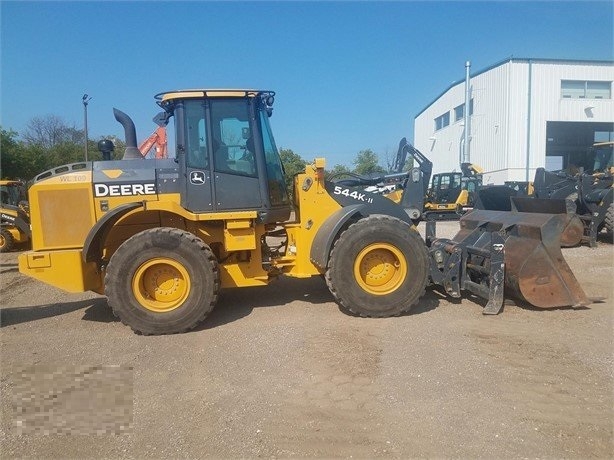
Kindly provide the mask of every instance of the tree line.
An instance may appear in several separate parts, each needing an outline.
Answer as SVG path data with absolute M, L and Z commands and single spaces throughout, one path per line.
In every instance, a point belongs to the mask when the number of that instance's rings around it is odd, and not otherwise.
M 84 161 L 85 134 L 83 130 L 67 125 L 59 116 L 50 115 L 43 117 L 36 117 L 31 119 L 23 133 L 0 128 L 0 178 L 29 181 L 42 172 L 61 165 Z M 341 176 L 345 174 L 367 175 L 389 172 L 394 159 L 385 154 L 386 168 L 380 165 L 380 157 L 370 149 L 359 151 L 352 162 L 353 168 L 338 164 L 326 171 L 330 175 Z M 302 171 L 308 162 L 290 149 L 281 148 L 280 153 L 290 191 L 293 176 Z M 121 159 L 125 150 L 125 142 L 113 136 L 102 136 L 97 139 L 88 139 L 88 160 L 93 161 L 102 160 L 102 156 L 97 147 L 98 141 L 102 139 L 111 139 L 115 146 L 112 159 Z
M 18 179 L 26 181 L 30 180 L 42 172 L 61 165 L 84 161 L 85 143 L 85 135 L 84 131 L 64 123 L 60 117 L 53 115 L 32 118 L 23 133 L 19 133 L 11 129 L 7 130 L 0 127 L 0 179 Z M 105 138 L 112 138 L 115 146 L 114 159 L 121 158 L 125 149 L 124 142 L 111 136 L 104 136 L 99 139 L 88 139 L 88 160 L 102 160 L 102 155 L 97 148 L 98 140 Z

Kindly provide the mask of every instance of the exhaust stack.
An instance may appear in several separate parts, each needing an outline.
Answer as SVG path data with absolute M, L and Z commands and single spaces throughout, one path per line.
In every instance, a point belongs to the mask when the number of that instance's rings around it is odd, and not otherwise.
M 133 122 L 129 116 L 123 112 L 113 107 L 113 112 L 116 119 L 124 127 L 126 148 L 122 160 L 135 159 L 143 159 L 143 156 L 137 146 L 136 130 Z

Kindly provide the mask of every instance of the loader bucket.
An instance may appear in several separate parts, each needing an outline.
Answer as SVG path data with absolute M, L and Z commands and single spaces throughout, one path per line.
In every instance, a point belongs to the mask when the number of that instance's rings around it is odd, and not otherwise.
M 492 235 L 500 236 L 503 240 L 505 297 L 516 297 L 538 308 L 550 308 L 587 305 L 591 303 L 563 257 L 560 247 L 560 238 L 568 222 L 567 214 L 553 214 L 475 210 L 460 219 L 461 229 L 452 240 L 465 248 L 469 247 L 476 253 L 491 251 Z M 467 263 L 465 269 L 470 276 L 475 267 L 475 263 Z

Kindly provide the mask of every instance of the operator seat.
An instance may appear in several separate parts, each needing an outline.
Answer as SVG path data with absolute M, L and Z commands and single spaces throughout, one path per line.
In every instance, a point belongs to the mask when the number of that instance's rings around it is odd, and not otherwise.
M 214 163 L 215 171 L 228 172 L 232 171 L 228 163 L 228 153 L 229 155 L 228 147 L 223 143 L 217 139 L 213 138 Z

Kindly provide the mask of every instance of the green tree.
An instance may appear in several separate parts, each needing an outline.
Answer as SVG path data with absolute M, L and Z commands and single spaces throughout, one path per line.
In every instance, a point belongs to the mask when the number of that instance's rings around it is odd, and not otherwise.
M 17 139 L 18 133 L 14 131 L 1 130 L 0 135 L 0 139 L 1 143 L 0 148 L 1 159 L 0 166 L 0 177 L 7 179 L 17 179 L 28 180 L 44 170 L 48 168 L 48 160 L 44 153 L 44 149 L 39 146 L 29 146 Z
M 403 171 L 407 171 L 411 170 L 414 166 L 414 157 L 410 155 L 406 158 L 406 160 L 404 166 Z
M 14 179 L 19 178 L 20 166 L 20 161 L 22 158 L 21 151 L 21 147 L 17 139 L 18 133 L 12 130 L 8 130 L 0 129 L 0 178 L 9 179 Z
M 51 157 L 49 156 L 44 148 L 38 145 L 30 145 L 22 144 L 21 156 L 19 164 L 19 173 L 20 177 L 26 180 L 32 179 L 40 173 L 55 166 L 52 161 Z
M 59 117 L 52 115 L 44 117 L 34 117 L 30 122 L 23 136 L 12 130 L 0 129 L 0 174 L 0 178 L 30 180 L 43 171 L 66 164 L 84 161 L 84 137 L 83 132 L 71 127 L 66 126 Z M 115 148 L 113 154 L 113 159 L 122 159 L 125 149 L 125 142 L 111 136 L 102 136 L 99 140 L 106 138 L 113 140 Z M 98 140 L 89 139 L 88 144 L 88 160 L 93 161 L 102 160 L 102 155 L 97 146 Z
M 284 168 L 285 174 L 286 187 L 290 194 L 292 194 L 293 186 L 293 179 L 295 175 L 304 171 L 307 164 L 307 162 L 298 155 L 294 153 L 291 149 L 285 149 L 281 148 L 279 152 L 282 163 Z
M 354 173 L 361 175 L 368 175 L 374 173 L 386 173 L 385 169 L 379 165 L 378 156 L 371 149 L 367 149 L 359 152 L 356 158 L 353 162 L 355 166 Z
M 384 154 L 385 161 L 386 165 L 386 171 L 389 173 L 398 172 L 393 170 L 397 159 L 398 151 L 393 154 L 387 149 Z M 406 158 L 401 172 L 405 172 L 410 170 L 413 166 L 414 160 L 413 156 L 408 154 Z
M 327 172 L 327 177 L 331 177 L 338 178 L 342 177 L 351 173 L 351 171 L 347 166 L 339 164 L 336 164 L 331 170 Z

